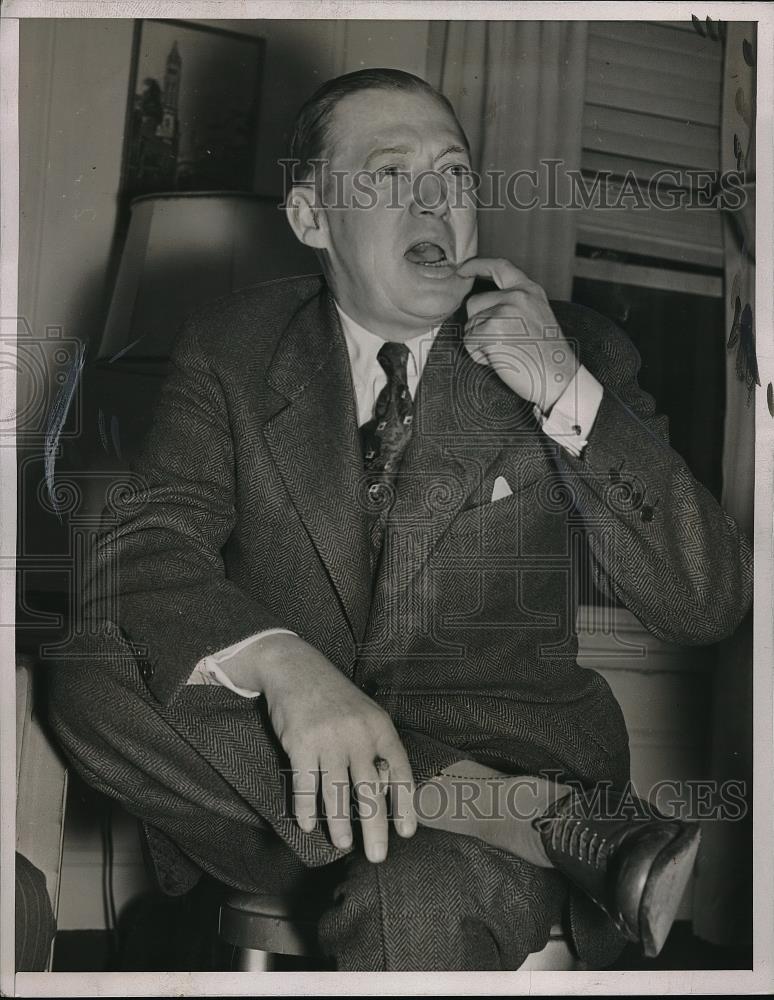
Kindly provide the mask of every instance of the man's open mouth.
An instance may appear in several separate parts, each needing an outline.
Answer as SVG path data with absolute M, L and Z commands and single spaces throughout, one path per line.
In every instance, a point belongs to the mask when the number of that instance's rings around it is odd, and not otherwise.
M 445 250 L 441 245 L 428 241 L 420 241 L 412 245 L 403 255 L 409 262 L 430 268 L 435 267 L 446 267 L 453 266 L 453 262 L 449 259 Z

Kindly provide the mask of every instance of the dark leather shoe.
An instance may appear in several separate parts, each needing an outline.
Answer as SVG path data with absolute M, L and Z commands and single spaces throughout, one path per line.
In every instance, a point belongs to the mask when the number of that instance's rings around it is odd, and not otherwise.
M 596 801 L 588 794 L 574 791 L 555 802 L 546 813 L 533 821 L 551 863 L 604 910 L 627 939 L 640 942 L 646 956 L 654 957 L 659 954 L 669 932 L 693 867 L 700 839 L 699 825 L 662 817 L 650 804 L 630 796 L 617 798 L 606 795 Z

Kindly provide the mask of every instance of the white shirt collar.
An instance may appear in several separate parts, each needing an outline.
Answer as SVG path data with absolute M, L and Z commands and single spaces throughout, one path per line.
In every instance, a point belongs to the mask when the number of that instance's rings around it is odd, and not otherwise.
M 355 382 L 361 381 L 361 377 L 368 377 L 377 363 L 376 356 L 386 339 L 370 332 L 351 317 L 335 302 L 346 341 Z M 441 324 L 405 341 L 410 353 L 407 366 L 409 379 L 419 381 L 430 349 Z
M 362 425 L 373 416 L 375 401 L 381 388 L 386 384 L 387 376 L 376 357 L 386 340 L 370 332 L 345 313 L 336 302 L 336 304 L 349 355 L 356 405 L 358 424 Z M 416 399 L 419 382 L 429 352 L 441 324 L 406 341 L 409 352 L 407 363 L 407 381 L 412 398 Z

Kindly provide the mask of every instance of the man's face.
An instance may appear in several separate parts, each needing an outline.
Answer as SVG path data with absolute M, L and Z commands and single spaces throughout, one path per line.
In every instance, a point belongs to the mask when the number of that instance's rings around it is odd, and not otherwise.
M 430 95 L 373 89 L 350 95 L 337 104 L 327 152 L 331 171 L 341 171 L 340 177 L 328 176 L 325 191 L 327 278 L 342 309 L 365 327 L 387 339 L 404 340 L 435 325 L 454 312 L 472 286 L 472 280 L 456 276 L 456 265 L 475 255 L 477 248 L 476 212 L 472 197 L 463 193 L 470 180 L 470 163 L 465 143 L 452 116 Z

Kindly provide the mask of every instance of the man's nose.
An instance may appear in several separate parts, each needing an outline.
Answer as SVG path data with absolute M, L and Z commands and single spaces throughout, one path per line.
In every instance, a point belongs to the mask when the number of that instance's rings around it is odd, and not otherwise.
M 429 215 L 436 216 L 445 214 L 448 210 L 448 186 L 444 176 L 436 171 L 426 170 L 416 175 L 412 180 L 410 211 L 414 216 Z

